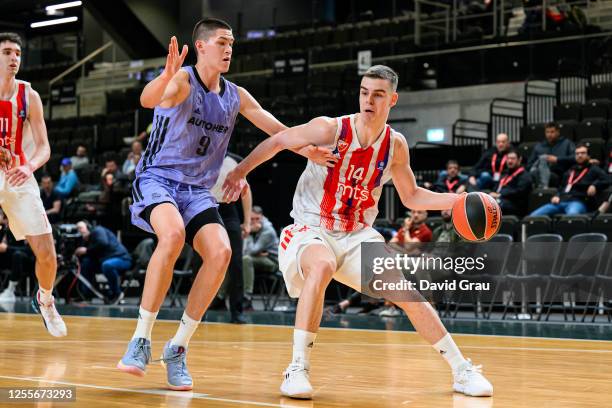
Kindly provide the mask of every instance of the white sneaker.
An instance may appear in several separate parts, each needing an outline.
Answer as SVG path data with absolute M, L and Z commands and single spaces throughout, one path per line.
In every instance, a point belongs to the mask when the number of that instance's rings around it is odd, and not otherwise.
M 454 391 L 470 396 L 493 396 L 493 386 L 482 374 L 482 365 L 474 366 L 469 358 L 457 370 L 453 375 L 454 377 L 454 382 L 453 387 Z
M 391 306 L 382 310 L 379 314 L 380 317 L 400 317 L 402 314 L 401 310 L 397 308 Z
M 32 306 L 34 310 L 42 316 L 45 326 L 50 334 L 55 337 L 62 337 L 67 335 L 67 329 L 65 324 L 63 320 L 57 311 L 54 304 L 54 300 L 53 296 L 50 304 L 46 306 L 38 302 L 38 296 L 35 296 L 32 300 Z
M 291 363 L 283 374 L 284 376 L 284 380 L 280 388 L 281 394 L 288 397 L 300 399 L 312 399 L 313 389 L 309 380 L 309 369 L 302 363 Z
M 13 291 L 7 288 L 1 293 L 0 294 L 0 302 L 14 302 L 16 301 L 16 297 Z

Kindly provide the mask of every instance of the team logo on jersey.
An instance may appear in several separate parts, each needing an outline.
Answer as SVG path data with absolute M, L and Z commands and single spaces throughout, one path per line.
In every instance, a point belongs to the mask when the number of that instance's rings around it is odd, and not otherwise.
M 19 117 L 23 119 L 24 121 L 26 117 L 25 109 L 24 111 L 23 109 L 19 111 Z
M 346 141 L 342 140 L 338 140 L 337 147 L 339 152 L 343 153 L 348 149 L 349 145 Z
M 203 95 L 199 92 L 197 92 L 196 95 L 196 104 L 197 106 L 201 106 L 203 103 Z
M 5 137 L 0 136 L 0 147 L 8 147 L 12 144 L 16 142 L 16 139 L 8 135 L 4 136 Z
M 204 121 L 206 120 L 196 118 L 192 116 L 187 123 L 195 126 L 200 127 L 208 131 L 212 131 L 220 133 L 227 133 L 229 127 L 222 124 L 215 124 L 210 122 Z
M 346 184 L 342 182 L 338 182 L 336 192 L 339 194 L 343 202 L 349 199 L 360 201 L 367 201 L 370 196 L 370 191 L 364 186 L 358 185 L 360 184 L 352 185 Z
M 379 161 L 377 165 L 377 169 L 380 171 L 383 171 L 385 167 L 385 161 Z

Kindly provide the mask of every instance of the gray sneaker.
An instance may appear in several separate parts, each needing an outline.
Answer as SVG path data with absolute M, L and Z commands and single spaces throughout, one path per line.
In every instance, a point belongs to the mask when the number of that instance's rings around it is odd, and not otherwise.
M 186 355 L 187 349 L 181 346 L 172 346 L 169 340 L 164 347 L 161 362 L 167 371 L 167 382 L 171 390 L 184 391 L 192 390 L 193 386 L 192 378 L 187 369 L 186 362 Z
M 127 373 L 141 377 L 145 375 L 146 366 L 151 360 L 151 341 L 144 338 L 135 338 L 130 341 L 126 352 L 122 358 L 117 364 L 117 368 L 122 371 Z

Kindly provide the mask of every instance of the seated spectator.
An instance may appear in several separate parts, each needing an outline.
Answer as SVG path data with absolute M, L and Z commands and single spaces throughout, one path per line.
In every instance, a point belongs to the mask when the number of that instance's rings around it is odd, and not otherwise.
M 106 174 L 113 174 L 114 178 L 116 179 L 125 178 L 125 174 L 119 169 L 117 162 L 115 159 L 110 158 L 106 160 L 105 165 L 106 166 L 102 169 L 101 176 L 103 179 Z
M 402 226 L 391 240 L 390 243 L 396 243 L 400 245 L 411 242 L 430 242 L 432 238 L 432 232 L 429 227 L 425 224 L 428 214 L 426 210 L 412 210 L 409 216 L 405 218 Z
M 40 193 L 43 204 L 50 223 L 54 224 L 60 221 L 60 216 L 61 208 L 62 204 L 60 196 L 54 191 L 52 178 L 48 175 L 45 175 L 41 178 Z
M 122 166 L 122 172 L 129 177 L 133 174 L 140 159 L 143 150 L 141 142 L 137 140 L 133 141 L 131 146 L 131 150 L 128 155 Z
M 485 151 L 470 173 L 469 182 L 469 190 L 477 190 L 492 189 L 495 183 L 500 180 L 502 172 L 504 171 L 507 158 L 506 155 L 511 146 L 508 135 L 504 133 L 499 133 L 496 138 L 496 146 Z
M 129 195 L 129 189 L 128 180 L 124 174 L 118 170 L 115 172 L 108 171 L 102 178 L 101 183 L 102 194 L 100 195 L 99 202 L 102 206 L 102 212 L 101 223 L 116 233 L 122 224 L 121 207 L 122 200 Z
M 575 149 L 575 156 L 576 164 L 569 169 L 565 174 L 559 188 L 558 194 L 551 199 L 551 203 L 545 205 L 532 212 L 531 215 L 546 215 L 565 214 L 569 215 L 582 214 L 587 213 L 589 204 L 593 204 L 594 197 L 599 191 L 603 191 L 609 184 L 602 169 L 590 163 L 590 158 L 587 146 L 581 143 Z
M 461 238 L 456 232 L 453 225 L 452 220 L 452 213 L 450 209 L 446 210 L 442 210 L 441 215 L 443 223 L 435 228 L 432 233 L 432 237 L 431 241 L 437 243 L 452 243 L 461 242 Z
M 250 233 L 246 238 L 244 242 L 243 255 L 243 265 L 244 287 L 245 296 L 249 301 L 253 295 L 255 271 L 268 274 L 275 272 L 278 268 L 278 252 L 279 238 L 272 224 L 263 214 L 262 208 L 258 206 L 253 206 L 251 216 L 250 229 Z
M 527 198 L 532 189 L 532 180 L 530 175 L 521 164 L 521 157 L 516 150 L 510 150 L 507 154 L 506 170 L 495 187 L 495 190 L 489 194 L 499 202 L 503 215 L 515 215 L 522 216 L 527 213 Z
M 71 159 L 67 158 L 63 158 L 61 162 L 61 172 L 60 179 L 54 190 L 62 199 L 69 197 L 73 192 L 78 185 L 79 181 L 78 177 L 72 167 Z
M 460 194 L 466 190 L 467 177 L 460 174 L 460 168 L 458 162 L 454 160 L 449 160 L 446 165 L 446 171 L 441 173 L 439 178 L 433 186 L 432 190 L 437 192 L 444 193 L 450 192 Z
M 537 187 L 542 188 L 546 188 L 552 185 L 557 185 L 565 172 L 575 163 L 574 156 L 575 146 L 573 142 L 565 138 L 560 136 L 559 126 L 553 122 L 545 124 L 545 136 L 546 140 L 536 145 L 533 150 L 527 164 L 527 168 L 533 176 Z
M 78 221 L 77 228 L 83 239 L 84 245 L 76 249 L 75 254 L 81 258 L 81 269 L 84 277 L 94 284 L 95 280 L 95 273 L 99 271 L 103 273 L 108 281 L 109 289 L 105 301 L 108 304 L 117 304 L 123 299 L 123 293 L 121 289 L 120 278 L 121 274 L 132 268 L 132 258 L 128 251 L 117 239 L 114 233 L 105 227 L 99 226 L 93 227 L 86 221 Z
M 72 165 L 75 170 L 85 167 L 89 164 L 89 159 L 87 149 L 84 145 L 79 145 L 76 151 L 76 155 L 71 157 L 71 159 Z

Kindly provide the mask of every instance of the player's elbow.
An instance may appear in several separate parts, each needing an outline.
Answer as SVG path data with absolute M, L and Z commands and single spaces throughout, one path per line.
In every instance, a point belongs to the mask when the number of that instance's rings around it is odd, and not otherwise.
M 151 109 L 155 108 L 155 104 L 152 103 L 149 99 L 150 98 L 146 98 L 145 95 L 141 95 L 140 99 L 140 103 L 142 107 L 147 109 Z
M 417 187 L 406 192 L 400 196 L 403 206 L 412 210 L 426 210 L 428 209 L 426 200 L 421 199 L 421 193 L 420 188 Z

